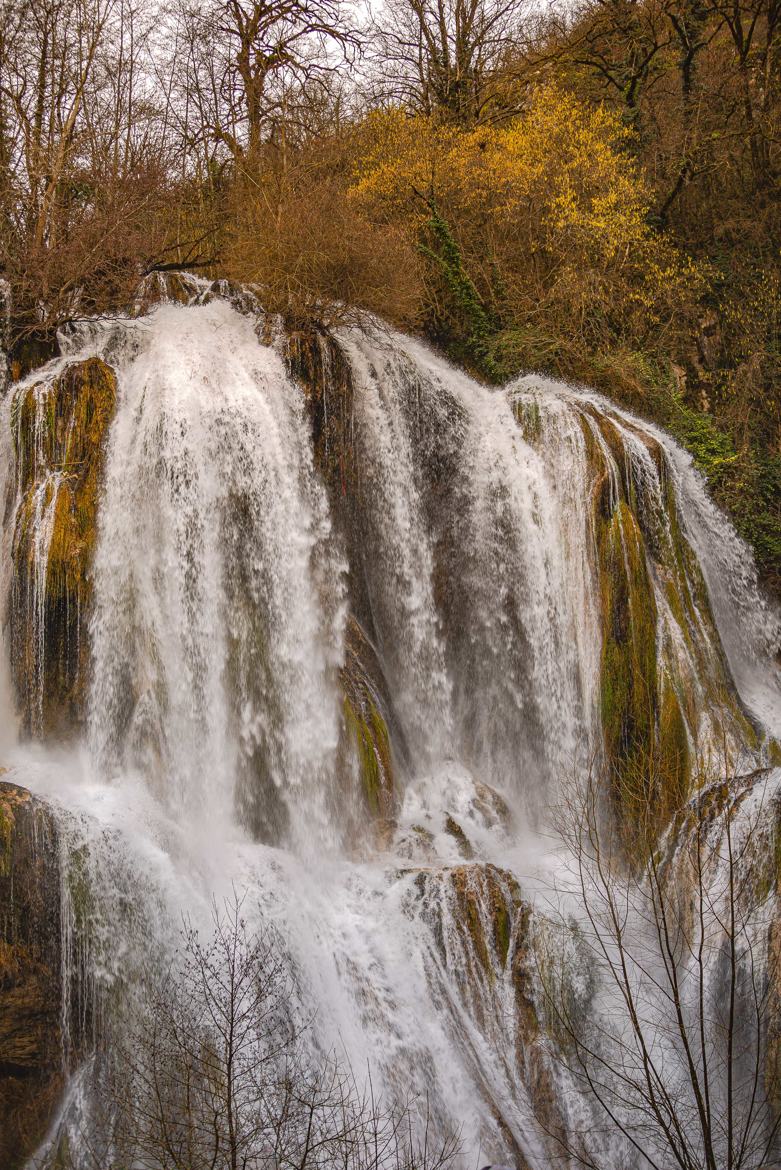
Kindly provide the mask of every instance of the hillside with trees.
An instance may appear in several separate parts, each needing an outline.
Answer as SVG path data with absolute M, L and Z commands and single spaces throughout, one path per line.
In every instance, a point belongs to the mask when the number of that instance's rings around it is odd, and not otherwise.
M 7 0 L 0 23 L 0 270 L 10 286 L 10 366 L 15 376 L 52 354 L 58 329 L 89 315 L 117 313 L 133 302 L 145 273 L 178 269 L 258 285 L 265 307 L 304 327 L 372 315 L 424 336 L 487 382 L 502 382 L 527 369 L 592 386 L 669 429 L 692 452 L 713 493 L 754 548 L 765 581 L 781 585 L 781 205 L 778 198 L 781 157 L 781 4 L 776 0 L 585 0 L 574 5 L 531 6 L 520 0 L 390 0 L 367 14 L 330 0 L 175 0 L 153 8 L 136 0 Z
M 0 0 L 0 1170 L 779 1170 L 781 1143 L 781 0 Z

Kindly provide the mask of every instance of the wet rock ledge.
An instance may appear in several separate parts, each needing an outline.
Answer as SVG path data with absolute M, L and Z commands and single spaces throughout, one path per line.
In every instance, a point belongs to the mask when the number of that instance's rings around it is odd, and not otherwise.
M 63 1034 L 63 1010 L 60 873 L 56 824 L 46 806 L 24 789 L 0 780 L 0 1165 L 5 1170 L 18 1170 L 44 1137 L 61 1094 L 66 1073 L 67 1049 Z

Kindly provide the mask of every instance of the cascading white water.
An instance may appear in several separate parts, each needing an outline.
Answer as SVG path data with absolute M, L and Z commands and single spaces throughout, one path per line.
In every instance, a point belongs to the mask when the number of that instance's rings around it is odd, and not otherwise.
M 501 790 L 534 803 L 555 776 L 593 748 L 593 688 L 598 631 L 594 610 L 594 587 L 585 549 L 585 492 L 578 500 L 569 494 L 574 468 L 583 476 L 583 438 L 571 419 L 561 458 L 570 443 L 570 466 L 561 479 L 523 436 L 513 417 L 511 396 L 485 390 L 416 343 L 350 337 L 346 340 L 356 379 L 355 431 L 371 480 L 367 521 L 372 530 L 371 560 L 367 568 L 379 640 L 416 748 L 419 767 L 426 756 L 433 766 L 456 756 Z M 447 604 L 436 603 L 434 547 L 445 548 Z
M 220 299 L 192 307 L 164 305 L 137 321 L 79 336 L 79 352 L 102 351 L 118 370 L 118 407 L 110 434 L 95 556 L 88 750 L 65 758 L 19 747 L 11 757 L 12 778 L 60 804 L 68 847 L 89 869 L 93 978 L 104 985 L 123 983 L 173 945 L 181 913 L 205 923 L 211 897 L 246 888 L 253 911 L 281 926 L 322 1046 L 337 1045 L 356 1070 L 370 1066 L 378 1089 L 428 1099 L 436 1127 L 462 1126 L 465 1166 L 522 1152 L 534 1170 L 546 1165 L 545 1143 L 532 1115 L 527 1078 L 537 1056 L 517 1013 L 521 941 L 503 942 L 496 907 L 509 915 L 548 861 L 540 829 L 561 775 L 586 764 L 599 744 L 600 615 L 583 422 L 584 404 L 607 411 L 600 399 L 532 378 L 502 391 L 481 387 L 411 340 L 348 333 L 341 339 L 353 375 L 355 444 L 363 466 L 364 567 L 376 641 L 410 757 L 395 835 L 383 854 L 359 835 L 337 767 L 343 727 L 338 680 L 347 612 L 346 553 L 331 526 L 326 494 L 314 466 L 302 389 L 289 378 L 279 349 L 260 343 L 252 320 Z M 778 626 L 760 603 L 748 553 L 709 505 L 687 460 L 669 439 L 657 435 L 671 461 L 685 526 L 698 553 L 741 696 L 773 733 L 778 688 L 767 653 L 778 644 Z M 664 509 L 658 472 L 628 417 L 613 411 L 638 483 Z M 675 643 L 676 621 L 656 580 L 661 625 Z M 727 581 L 737 574 L 750 596 L 733 605 Z M 764 640 L 735 634 L 760 613 Z M 714 553 L 713 534 L 730 533 Z M 36 527 L 42 558 L 46 528 Z
M 320 846 L 335 829 L 328 783 L 338 743 L 339 711 L 334 678 L 341 661 L 341 628 L 344 618 L 338 556 L 327 546 L 330 526 L 323 491 L 315 480 L 300 396 L 294 395 L 277 352 L 259 345 L 250 320 L 239 317 L 224 301 L 187 312 L 167 307 L 159 309 L 147 344 L 122 377 L 119 413 L 112 431 L 99 546 L 94 569 L 96 594 L 90 736 L 94 757 L 109 775 L 133 765 L 132 754 L 150 756 L 145 765 L 172 806 L 213 826 L 233 818 L 235 800 L 252 806 L 251 817 L 271 820 L 265 831 L 279 837 L 273 806 L 279 800 L 294 821 L 300 844 L 308 834 Z
M 452 734 L 451 683 L 446 668 L 440 618 L 433 595 L 433 550 L 421 499 L 420 469 L 416 464 L 410 422 L 421 389 L 416 370 L 397 350 L 376 351 L 361 337 L 349 336 L 346 342 L 356 387 L 355 423 L 367 476 L 370 506 L 367 510 L 369 547 L 366 570 L 375 625 L 386 668 L 397 695 L 401 718 L 418 756 L 434 758 L 446 751 Z
M 707 494 L 702 478 L 692 472 L 692 458 L 667 439 L 666 446 L 678 485 L 687 533 L 705 576 L 721 639 L 735 681 L 743 700 L 765 726 L 777 730 L 781 725 L 781 689 L 776 665 L 781 641 L 781 617 L 758 588 L 756 567 L 747 547 Z
M 549 798 L 558 776 L 588 755 L 594 741 L 589 735 L 593 709 L 586 701 L 594 676 L 593 649 L 598 643 L 598 629 L 594 620 L 592 575 L 582 556 L 585 545 L 582 525 L 574 546 L 572 528 L 584 519 L 582 510 L 568 508 L 568 475 L 559 479 L 541 454 L 524 438 L 512 412 L 512 396 L 480 388 L 469 378 L 436 361 L 424 347 L 407 344 L 408 352 L 425 379 L 421 394 L 431 400 L 456 404 L 461 422 L 452 437 L 456 465 L 450 515 L 437 517 L 439 526 L 450 526 L 451 561 L 448 578 L 448 603 L 456 611 L 466 636 L 450 637 L 452 670 L 457 682 L 459 735 L 458 753 L 492 784 L 534 806 L 543 791 Z

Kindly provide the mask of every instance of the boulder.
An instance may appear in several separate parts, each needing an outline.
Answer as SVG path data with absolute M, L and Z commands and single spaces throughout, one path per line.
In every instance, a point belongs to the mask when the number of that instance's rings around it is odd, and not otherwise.
M 504 1079 L 505 1092 L 500 1100 L 488 1092 L 486 1098 L 507 1153 L 511 1152 L 519 1169 L 527 1167 L 511 1102 L 520 1111 L 524 1098 L 538 1129 L 534 1142 L 550 1148 L 551 1161 L 561 1152 L 555 1140 L 546 1135 L 566 1132 L 566 1122 L 558 1101 L 554 1066 L 548 1041 L 549 1026 L 538 972 L 543 958 L 537 951 L 537 926 L 531 904 L 525 900 L 513 875 L 490 864 L 474 862 L 448 867 L 428 867 L 406 872 L 412 878 L 406 912 L 426 925 L 430 940 L 424 959 L 434 998 L 451 1010 L 454 1032 L 461 1035 L 464 1016 L 471 1018 L 493 1052 Z

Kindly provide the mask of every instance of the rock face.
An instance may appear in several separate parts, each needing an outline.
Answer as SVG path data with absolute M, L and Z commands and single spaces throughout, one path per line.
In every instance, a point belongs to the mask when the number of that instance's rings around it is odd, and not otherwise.
M 291 330 L 286 337 L 286 357 L 291 374 L 303 387 L 312 428 L 312 439 L 315 462 L 327 486 L 334 515 L 344 524 L 346 518 L 343 514 L 348 500 L 355 493 L 355 453 L 352 440 L 353 388 L 349 365 L 341 348 L 331 335 L 317 330 L 303 331 Z
M 290 329 L 285 336 L 285 353 L 290 374 L 302 387 L 311 428 L 314 463 L 327 490 L 331 515 L 349 564 L 348 581 L 351 611 L 371 639 L 376 639 L 365 569 L 366 535 L 363 513 L 366 471 L 355 439 L 354 404 L 355 389 L 349 361 L 338 341 L 327 332 L 313 329 L 305 331 Z
M 10 602 L 11 661 L 23 733 L 37 738 L 68 737 L 82 724 L 89 657 L 87 630 L 91 600 L 90 571 L 96 534 L 97 509 L 105 435 L 115 409 L 116 379 L 112 370 L 97 357 L 69 365 L 51 381 L 23 387 L 16 394 L 12 413 L 16 471 L 17 506 L 13 545 L 13 577 Z
M 63 1010 L 60 876 L 56 825 L 46 807 L 22 788 L 0 781 L 0 1167 L 11 1170 L 24 1164 L 44 1136 L 61 1093 L 67 1064 L 67 1049 L 63 1035 Z
M 443 868 L 425 868 L 415 873 L 406 909 L 411 917 L 420 919 L 430 931 L 430 941 L 424 960 L 428 977 L 437 997 L 452 1014 L 453 1029 L 460 1033 L 464 1017 L 471 1018 L 495 1055 L 497 1076 L 506 1088 L 500 1095 L 487 1094 L 498 1130 L 513 1153 L 518 1170 L 526 1170 L 528 1163 L 513 1134 L 517 1120 L 507 1102 L 526 1096 L 540 1143 L 549 1144 L 546 1135 L 564 1133 L 566 1128 L 557 1096 L 554 1068 L 545 1044 L 546 1012 L 540 998 L 538 968 L 542 960 L 536 952 L 534 912 L 511 874 L 490 864 L 475 863 Z M 561 1149 L 551 1137 L 549 1150 L 552 1164 L 560 1159 Z M 458 988 L 458 1002 L 453 1002 L 451 986 Z
M 393 724 L 390 702 L 381 666 L 375 651 L 358 622 L 350 617 L 347 629 L 345 662 L 341 674 L 345 728 L 358 760 L 362 792 L 370 815 L 385 822 L 391 821 L 395 812 L 398 795 L 395 789 L 394 774 L 395 770 L 391 742 L 404 747 L 400 732 Z
M 766 1024 L 765 1087 L 774 1125 L 781 1117 L 781 918 L 776 914 L 768 932 L 768 960 L 769 982 L 768 1007 Z
M 720 642 L 700 565 L 687 539 L 681 517 L 673 466 L 661 441 L 628 419 L 584 400 L 569 403 L 578 427 L 584 460 L 592 561 L 602 642 L 599 666 L 599 711 L 603 734 L 604 762 L 613 808 L 631 851 L 641 831 L 653 839 L 663 832 L 674 812 L 697 788 L 698 770 L 723 769 L 724 744 L 731 755 L 758 746 L 757 735 L 741 707 Z M 546 427 L 556 427 L 542 401 L 527 393 L 515 399 L 515 417 L 527 441 L 547 452 L 558 435 L 553 429 L 546 439 Z

